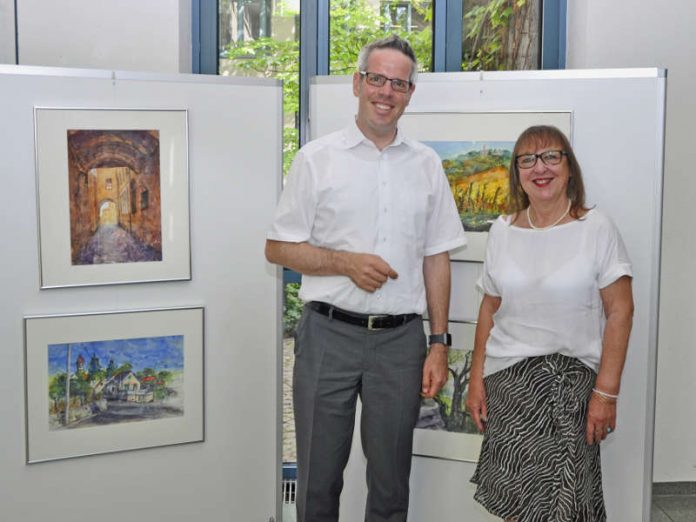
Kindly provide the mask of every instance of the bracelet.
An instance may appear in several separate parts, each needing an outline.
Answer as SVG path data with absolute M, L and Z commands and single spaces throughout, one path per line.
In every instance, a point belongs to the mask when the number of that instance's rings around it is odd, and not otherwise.
M 592 392 L 597 394 L 600 397 L 606 400 L 613 402 L 617 400 L 619 396 L 617 395 L 610 394 L 606 392 L 604 392 L 596 388 L 592 388 Z

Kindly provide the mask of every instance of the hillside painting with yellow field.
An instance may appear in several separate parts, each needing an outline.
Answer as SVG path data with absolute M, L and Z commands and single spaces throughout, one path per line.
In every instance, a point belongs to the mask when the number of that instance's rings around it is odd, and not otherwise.
M 494 220 L 501 214 L 506 213 L 509 193 L 508 175 L 514 142 L 474 141 L 429 141 L 424 143 L 434 149 L 441 158 L 444 171 L 447 176 L 465 231 L 487 232 Z

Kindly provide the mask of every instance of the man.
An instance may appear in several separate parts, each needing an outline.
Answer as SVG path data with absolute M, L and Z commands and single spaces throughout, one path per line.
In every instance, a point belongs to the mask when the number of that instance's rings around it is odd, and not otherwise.
M 368 494 L 365 521 L 372 522 L 407 520 L 413 430 L 419 414 L 420 396 L 433 397 L 447 380 L 447 326 L 450 284 L 449 250 L 465 244 L 463 231 L 440 161 L 434 151 L 397 133 L 397 124 L 415 88 L 416 60 L 409 43 L 395 36 L 368 44 L 359 54 L 359 71 L 353 75 L 353 91 L 359 102 L 356 121 L 343 130 L 311 142 L 298 151 L 265 246 L 267 260 L 303 273 L 300 297 L 307 303 L 296 333 L 294 381 L 294 395 L 298 464 L 298 522 L 337 522 L 344 470 L 351 446 L 357 395 L 362 401 L 361 436 L 367 463 Z M 421 316 L 427 306 L 433 334 L 428 357 Z

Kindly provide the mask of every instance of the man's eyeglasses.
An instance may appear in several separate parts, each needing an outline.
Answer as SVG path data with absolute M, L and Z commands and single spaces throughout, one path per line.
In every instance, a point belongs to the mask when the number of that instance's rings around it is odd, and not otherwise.
M 523 154 L 515 157 L 515 161 L 518 168 L 528 169 L 535 166 L 539 157 L 545 165 L 557 165 L 561 163 L 563 156 L 567 156 L 566 151 L 556 150 L 550 150 L 537 154 Z
M 382 87 L 388 80 L 391 84 L 391 88 L 395 91 L 401 93 L 407 93 L 411 87 L 411 82 L 407 80 L 390 78 L 380 74 L 366 71 L 360 71 L 359 74 L 364 77 L 368 84 L 374 87 Z

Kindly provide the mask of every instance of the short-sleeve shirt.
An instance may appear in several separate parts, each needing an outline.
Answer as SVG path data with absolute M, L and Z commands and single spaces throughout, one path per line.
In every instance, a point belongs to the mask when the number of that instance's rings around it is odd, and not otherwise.
M 501 370 L 527 357 L 558 353 L 576 358 L 597 372 L 601 355 L 605 316 L 599 291 L 623 276 L 632 276 L 631 264 L 619 231 L 611 220 L 597 209 L 591 209 L 583 218 L 543 230 L 528 229 L 509 225 L 509 216 L 499 217 L 490 229 L 481 287 L 486 294 L 501 297 L 501 304 L 493 318 L 494 325 L 486 345 L 485 376 Z
M 297 153 L 282 194 L 267 239 L 289 242 L 308 242 L 313 245 L 333 250 L 374 254 L 383 258 L 398 274 L 398 279 L 391 279 L 374 293 L 364 292 L 345 275 L 319 276 L 303 275 L 299 297 L 305 301 L 323 301 L 354 312 L 380 314 L 422 313 L 426 307 L 422 258 L 457 248 L 466 243 L 462 225 L 439 157 L 433 150 L 398 133 L 395 141 L 381 151 L 367 139 L 353 122 L 349 127 L 308 143 Z

